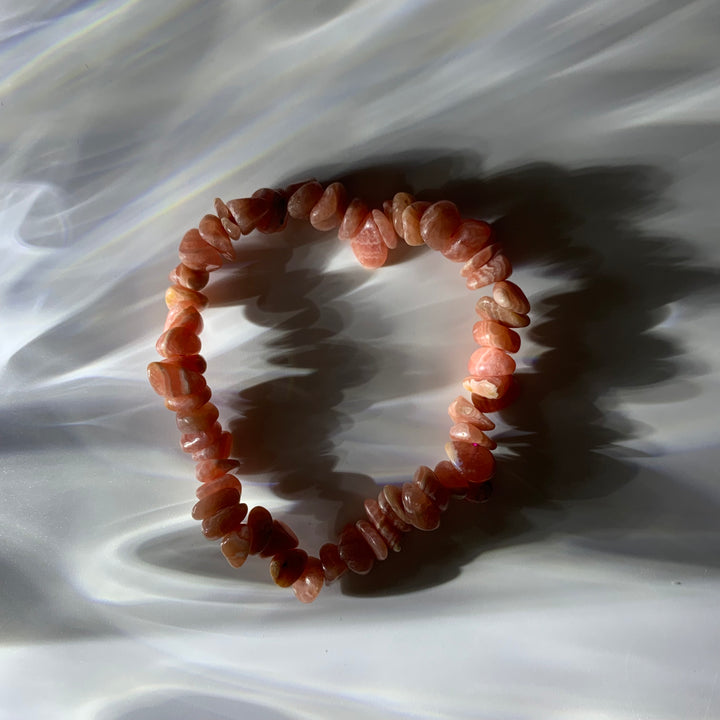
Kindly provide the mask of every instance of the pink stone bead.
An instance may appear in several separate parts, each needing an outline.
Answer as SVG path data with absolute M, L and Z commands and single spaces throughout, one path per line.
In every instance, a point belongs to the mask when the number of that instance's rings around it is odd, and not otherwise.
M 392 203 L 392 221 L 395 230 L 399 237 L 404 237 L 403 224 L 402 216 L 406 208 L 414 202 L 415 198 L 411 195 L 404 192 L 395 194 L 393 198 Z
M 289 200 L 300 188 L 311 183 L 317 182 L 317 178 L 306 178 L 306 179 L 290 184 L 280 191 L 283 196 Z
M 474 340 L 478 345 L 490 347 L 495 347 L 511 353 L 515 353 L 519 350 L 521 343 L 520 336 L 500 323 L 487 320 L 481 320 L 474 324 L 472 332 Z
M 483 482 L 493 477 L 495 470 L 495 460 L 493 454 L 487 448 L 467 442 L 452 441 L 445 444 L 446 453 L 450 461 L 467 482 Z
M 530 304 L 527 298 L 521 289 L 514 283 L 507 281 L 501 281 L 496 283 L 493 289 L 493 298 L 499 306 L 509 309 L 517 313 L 526 314 L 530 311 Z
M 430 207 L 431 203 L 423 201 L 416 201 L 406 207 L 402 214 L 402 231 L 401 235 L 409 246 L 419 246 L 425 244 L 420 232 L 420 224 L 423 213 Z
M 324 574 L 322 562 L 317 558 L 309 556 L 304 571 L 300 576 L 292 585 L 293 592 L 300 602 L 307 603 L 313 602 L 317 597 L 322 589 L 324 582 Z
M 209 402 L 201 407 L 187 413 L 178 413 L 176 417 L 176 423 L 179 430 L 185 433 L 191 433 L 202 432 L 213 426 L 218 419 L 219 413 L 218 409 L 213 403 Z
M 197 463 L 195 471 L 196 479 L 202 483 L 208 483 L 215 479 L 223 476 L 231 470 L 239 466 L 239 461 L 230 459 L 213 459 L 211 460 L 205 460 Z
M 216 442 L 209 446 L 192 454 L 192 459 L 196 461 L 211 459 L 224 459 L 229 457 L 232 449 L 233 438 L 230 432 L 224 431 L 220 436 Z
M 256 506 L 250 512 L 247 522 L 251 532 L 251 539 L 250 554 L 254 555 L 260 553 L 266 546 L 272 534 L 273 528 L 273 519 L 269 511 L 265 508 L 261 506 Z
M 207 284 L 209 280 L 209 273 L 204 271 L 194 270 L 180 262 L 169 274 L 169 278 L 172 283 L 178 285 L 197 291 L 202 290 Z
M 412 525 L 418 529 L 424 531 L 429 531 L 434 530 L 439 526 L 441 513 L 439 508 L 432 501 L 416 484 L 408 482 L 403 484 L 402 489 L 402 501 L 404 510 Z
M 390 249 L 397 247 L 398 237 L 391 222 L 384 213 L 379 210 L 375 209 L 371 211 L 373 219 L 385 245 Z
M 518 385 L 514 380 L 514 376 L 506 376 L 510 382 L 510 386 L 503 396 L 496 399 L 487 398 L 475 393 L 471 394 L 471 401 L 478 410 L 484 413 L 489 413 L 498 412 L 509 406 L 517 396 L 518 392 Z
M 196 335 L 200 334 L 204 327 L 202 316 L 194 306 L 186 305 L 175 305 L 169 310 L 165 324 L 164 330 L 166 331 L 172 328 L 183 328 Z
M 252 198 L 266 200 L 269 205 L 269 211 L 256 221 L 255 226 L 258 231 L 264 234 L 270 234 L 281 231 L 286 227 L 288 218 L 287 211 L 287 200 L 282 193 L 272 189 L 266 188 L 261 188 L 253 193 Z
M 512 386 L 512 375 L 503 375 L 501 376 L 466 377 L 463 381 L 463 387 L 468 391 L 479 396 L 493 400 L 501 399 L 506 394 Z
M 359 233 L 366 218 L 370 213 L 370 209 L 365 202 L 358 198 L 354 198 L 348 206 L 338 229 L 338 238 L 341 240 L 350 240 Z
M 347 208 L 347 194 L 344 186 L 339 181 L 331 184 L 326 188 L 317 204 L 313 208 L 310 215 L 310 222 L 313 227 L 321 231 L 326 231 L 338 227 L 341 223 Z
M 196 497 L 200 500 L 207 496 L 226 488 L 236 488 L 240 494 L 242 486 L 238 478 L 229 474 L 223 474 L 199 485 L 196 491 Z
M 324 188 L 318 181 L 311 181 L 305 183 L 292 194 L 288 201 L 288 212 L 291 217 L 298 219 L 305 220 L 309 218 L 313 208 L 317 205 L 324 193 Z
M 454 423 L 461 423 L 463 422 L 472 424 L 479 429 L 484 430 L 494 429 L 495 423 L 487 417 L 481 412 L 470 402 L 465 397 L 459 396 L 451 403 L 448 409 L 448 414 Z
M 413 477 L 412 482 L 422 490 L 438 508 L 440 511 L 444 511 L 449 505 L 450 495 L 446 488 L 438 479 L 435 473 L 428 466 L 420 466 L 416 471 Z
M 449 435 L 450 439 L 454 441 L 473 443 L 491 450 L 497 448 L 497 443 L 476 427 L 467 423 L 459 423 L 454 425 L 450 428 Z
M 216 422 L 211 427 L 206 430 L 189 433 L 184 433 L 181 435 L 180 442 L 181 447 L 184 452 L 191 454 L 208 447 L 217 441 L 222 431 L 221 424 Z
M 337 545 L 330 543 L 326 543 L 320 548 L 319 555 L 322 564 L 325 582 L 329 584 L 341 577 L 348 569 L 346 563 L 340 556 Z
M 442 252 L 449 248 L 452 237 L 459 227 L 461 222 L 461 217 L 456 205 L 449 201 L 440 201 L 433 204 L 423 213 L 419 226 L 420 234 L 425 244 L 432 249 Z
M 203 534 L 207 539 L 212 540 L 220 539 L 221 537 L 239 529 L 247 513 L 248 508 L 245 503 L 225 507 L 210 517 L 203 519 L 201 529 Z
M 376 558 L 381 561 L 385 560 L 388 555 L 388 548 L 380 534 L 371 523 L 366 520 L 362 519 L 356 522 L 356 527 L 369 547 L 373 552 Z
M 516 365 L 514 360 L 506 353 L 498 348 L 488 347 L 482 347 L 473 352 L 468 363 L 468 370 L 471 375 L 476 377 L 506 375 L 511 375 L 515 370 Z
M 366 218 L 360 231 L 351 239 L 351 247 L 357 259 L 361 265 L 367 268 L 379 268 L 386 262 L 388 254 L 388 249 L 376 224 L 371 212 Z
M 179 285 L 173 285 L 166 290 L 165 297 L 166 306 L 171 310 L 179 307 L 190 306 L 194 307 L 201 312 L 208 304 L 208 297 L 202 293 L 189 289 Z
M 232 220 L 228 218 L 222 217 L 220 221 L 223 228 L 231 240 L 237 240 L 241 237 L 242 233 L 241 228 Z
M 382 511 L 377 501 L 373 499 L 366 499 L 364 502 L 364 507 L 367 517 L 375 528 L 380 534 L 388 547 L 397 553 L 401 549 L 400 542 L 403 533 Z
M 221 219 L 231 219 L 231 214 L 227 206 L 221 198 L 215 198 L 213 203 L 216 215 Z
M 466 287 L 471 290 L 475 290 L 483 287 L 491 283 L 504 280 L 512 274 L 512 266 L 508 258 L 503 253 L 499 252 L 481 268 L 466 278 Z
M 461 277 L 467 278 L 472 276 L 481 271 L 493 257 L 501 251 L 501 245 L 497 242 L 483 247 L 468 260 L 464 264 L 460 272 Z
M 199 373 L 204 373 L 207 368 L 207 363 L 201 355 L 194 354 L 196 355 L 182 356 L 178 356 L 168 360 L 188 370 Z
M 260 557 L 271 557 L 280 552 L 297 547 L 299 543 L 297 536 L 288 525 L 281 521 L 274 519 L 270 536 L 267 542 L 263 548 L 259 553 Z
M 192 518 L 196 520 L 203 520 L 212 516 L 219 512 L 224 508 L 237 505 L 240 499 L 240 493 L 237 488 L 230 487 L 226 487 L 203 498 L 196 503 L 193 507 L 191 513 Z
M 221 550 L 230 565 L 235 568 L 241 567 L 246 560 L 249 554 L 249 532 L 247 526 L 243 524 L 235 530 L 225 535 L 222 540 L 221 545 Z
M 207 384 L 202 374 L 185 369 L 175 362 L 170 360 L 150 363 L 147 368 L 148 380 L 157 394 L 167 397 L 172 397 L 190 395 L 203 389 Z
M 483 319 L 499 322 L 507 327 L 514 328 L 526 327 L 530 324 L 530 320 L 528 316 L 503 307 L 497 304 L 493 298 L 487 296 L 483 296 L 477 301 L 475 309 L 476 313 Z
M 460 225 L 453 235 L 448 245 L 442 253 L 446 258 L 454 262 L 466 262 L 484 248 L 490 244 L 492 236 L 492 228 L 488 223 L 473 219 L 466 219 Z
M 295 583 L 302 575 L 307 565 L 308 560 L 308 556 L 306 552 L 298 548 L 294 548 L 280 552 L 273 557 L 270 566 L 270 573 L 275 583 L 281 587 L 289 587 Z
M 180 327 L 172 327 L 161 335 L 156 343 L 156 349 L 159 354 L 167 358 L 177 356 L 193 355 L 198 353 L 201 348 L 201 342 L 197 335 L 186 328 Z
M 338 551 L 340 556 L 351 572 L 362 575 L 369 573 L 373 566 L 375 561 L 375 556 L 373 551 L 365 540 L 363 536 L 354 524 L 349 524 L 340 534 L 338 540 Z
M 229 237 L 224 228 L 219 218 L 210 214 L 206 214 L 201 220 L 198 226 L 198 230 L 202 238 L 210 245 L 217 249 L 224 258 L 230 261 L 235 261 L 235 252 Z
M 181 241 L 179 248 L 179 256 L 182 264 L 194 270 L 210 272 L 221 267 L 223 263 L 222 255 L 204 240 L 197 229 L 193 228 L 186 233 Z
M 187 412 L 200 407 L 208 402 L 211 397 L 211 390 L 207 385 L 193 394 L 182 396 L 170 396 L 165 398 L 165 407 L 174 412 Z
M 401 531 L 406 532 L 412 528 L 412 523 L 406 512 L 402 502 L 402 494 L 401 489 L 393 485 L 385 485 L 382 489 L 378 496 L 378 502 L 381 509 L 397 526 Z
M 231 213 L 234 221 L 244 235 L 248 234 L 254 230 L 258 222 L 264 218 L 270 211 L 271 207 L 271 203 L 266 197 L 257 197 L 253 196 L 252 198 L 235 199 L 228 201 L 227 206 Z

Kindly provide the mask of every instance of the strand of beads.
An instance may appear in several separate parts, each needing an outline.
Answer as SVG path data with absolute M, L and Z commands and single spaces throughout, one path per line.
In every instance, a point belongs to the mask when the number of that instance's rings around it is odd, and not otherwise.
M 359 197 L 349 200 L 343 184 L 335 182 L 326 186 L 310 179 L 282 190 L 260 189 L 249 198 L 215 202 L 215 215 L 209 214 L 183 236 L 179 249 L 180 264 L 170 273 L 171 286 L 166 290 L 167 320 L 155 348 L 164 359 L 148 364 L 149 383 L 176 415 L 182 450 L 192 456 L 199 484 L 191 517 L 202 522 L 202 532 L 209 540 L 221 540 L 221 550 L 232 567 L 241 567 L 251 554 L 270 559 L 270 573 L 277 585 L 291 588 L 301 602 L 312 602 L 323 587 L 349 571 L 364 575 L 393 551 L 400 551 L 402 536 L 412 530 L 435 530 L 452 497 L 480 503 L 488 499 L 495 470 L 494 441 L 484 432 L 495 427 L 486 414 L 501 409 L 513 399 L 515 361 L 510 356 L 520 348 L 520 336 L 512 329 L 528 326 L 530 305 L 520 288 L 507 280 L 513 269 L 486 222 L 462 218 L 454 203 L 417 201 L 407 193 L 398 193 L 380 209 L 370 209 Z M 232 473 L 240 464 L 231 458 L 232 435 L 222 428 L 204 376 L 207 364 L 201 355 L 202 312 L 209 300 L 202 292 L 211 273 L 236 258 L 232 242 L 252 232 L 273 233 L 285 228 L 289 218 L 308 221 L 319 231 L 338 229 L 339 238 L 349 241 L 357 260 L 367 268 L 380 268 L 400 241 L 412 246 L 426 245 L 455 262 L 462 263 L 461 275 L 472 290 L 494 283 L 492 297 L 481 297 L 475 308 L 480 320 L 473 326 L 473 336 L 479 347 L 471 356 L 463 386 L 471 397 L 458 396 L 447 409 L 453 423 L 445 449 L 448 457 L 433 469 L 421 465 L 403 486 L 385 485 L 377 497 L 364 500 L 365 517 L 344 527 L 335 543 L 325 543 L 315 558 L 299 547 L 294 531 L 260 505 L 250 509 L 241 500 L 242 482 Z

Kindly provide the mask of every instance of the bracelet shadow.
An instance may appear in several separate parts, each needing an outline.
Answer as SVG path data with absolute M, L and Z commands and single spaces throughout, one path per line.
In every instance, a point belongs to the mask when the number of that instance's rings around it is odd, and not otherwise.
M 696 264 L 691 246 L 680 238 L 647 236 L 636 222 L 662 206 L 671 179 L 652 166 L 600 166 L 571 170 L 550 164 L 527 165 L 484 177 L 477 158 L 436 151 L 398 156 L 391 162 L 369 164 L 340 176 L 334 167 L 318 168 L 308 175 L 341 180 L 352 195 L 360 195 L 376 205 L 402 188 L 416 193 L 420 199 L 453 199 L 466 214 L 495 218 L 495 228 L 515 265 L 554 279 L 553 290 L 533 299 L 533 322 L 527 336 L 544 349 L 532 362 L 533 372 L 519 372 L 522 392 L 518 401 L 500 414 L 508 429 L 496 438 L 502 448 L 494 495 L 486 506 L 453 503 L 436 532 L 408 534 L 401 558 L 391 557 L 365 577 L 345 576 L 342 590 L 349 594 L 386 595 L 410 592 L 447 582 L 481 553 L 562 533 L 568 543 L 592 552 L 617 553 L 717 566 L 717 553 L 667 542 L 649 547 L 632 539 L 655 527 L 671 502 L 681 530 L 711 522 L 718 509 L 683 484 L 682 478 L 643 478 L 658 486 L 640 502 L 627 503 L 617 496 L 639 474 L 635 454 L 623 447 L 649 432 L 614 409 L 614 393 L 667 388 L 667 398 L 688 399 L 695 391 L 691 378 L 699 369 L 670 336 L 651 331 L 665 319 L 672 301 L 717 300 L 718 272 Z M 287 231 L 277 246 L 245 250 L 235 271 L 210 290 L 212 305 L 243 303 L 249 321 L 282 333 L 268 342 L 270 365 L 303 374 L 268 378 L 221 400 L 238 414 L 230 424 L 242 473 L 270 486 L 275 494 L 289 501 L 288 514 L 314 525 L 333 517 L 336 531 L 348 520 L 362 516 L 362 499 L 375 496 L 380 488 L 369 476 L 337 471 L 339 449 L 332 437 L 353 424 L 341 401 L 350 388 L 363 387 L 351 410 L 365 409 L 399 385 L 380 378 L 401 377 L 410 355 L 392 343 L 391 330 L 370 296 L 362 293 L 366 272 L 326 272 L 328 249 L 312 230 Z M 383 347 L 356 342 L 343 332 L 353 318 L 372 317 L 374 336 Z M 407 262 L 415 249 L 404 248 L 390 262 Z M 304 268 L 295 270 L 290 262 L 294 251 Z

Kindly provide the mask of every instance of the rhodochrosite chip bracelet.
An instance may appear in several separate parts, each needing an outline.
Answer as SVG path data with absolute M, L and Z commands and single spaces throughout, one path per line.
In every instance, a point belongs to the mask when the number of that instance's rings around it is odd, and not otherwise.
M 180 263 L 170 274 L 171 286 L 166 290 L 167 320 L 155 348 L 164 359 L 148 364 L 149 383 L 176 415 L 182 450 L 192 456 L 199 484 L 191 517 L 202 522 L 202 532 L 209 540 L 220 540 L 222 552 L 232 567 L 241 567 L 251 554 L 270 559 L 270 574 L 278 586 L 291 587 L 301 602 L 313 602 L 323 586 L 348 572 L 366 574 L 392 551 L 399 552 L 403 535 L 413 530 L 434 531 L 452 497 L 480 503 L 488 499 L 495 469 L 494 442 L 485 432 L 495 427 L 486 414 L 504 408 L 514 396 L 514 354 L 521 344 L 515 328 L 528 326 L 530 305 L 520 288 L 507 280 L 513 270 L 487 222 L 462 218 L 454 202 L 421 202 L 403 191 L 383 203 L 382 209 L 371 209 L 359 198 L 348 199 L 344 185 L 337 182 L 325 186 L 312 179 L 281 190 L 261 189 L 248 198 L 215 202 L 215 214 L 207 214 L 182 239 L 179 248 Z M 343 528 L 335 543 L 325 543 L 314 557 L 299 547 L 296 534 L 261 505 L 250 509 L 241 499 L 241 482 L 233 473 L 240 464 L 231 458 L 232 436 L 218 421 L 219 413 L 204 377 L 206 363 L 201 354 L 202 312 L 209 300 L 201 291 L 209 282 L 209 274 L 235 259 L 233 242 L 252 232 L 273 233 L 285 229 L 289 218 L 309 221 L 319 232 L 338 228 L 338 237 L 349 242 L 358 261 L 367 268 L 380 268 L 400 241 L 413 246 L 427 245 L 453 262 L 463 263 L 460 273 L 471 291 L 494 283 L 491 296 L 480 297 L 475 307 L 479 318 L 471 330 L 479 348 L 471 355 L 463 385 L 470 397 L 458 396 L 447 410 L 453 423 L 445 449 L 448 457 L 432 469 L 422 465 L 403 486 L 385 485 L 376 497 L 364 501 L 365 517 Z

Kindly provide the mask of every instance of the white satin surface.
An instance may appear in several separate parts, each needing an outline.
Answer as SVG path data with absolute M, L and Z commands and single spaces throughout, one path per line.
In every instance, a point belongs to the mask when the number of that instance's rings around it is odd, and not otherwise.
M 720 718 L 719 361 L 719 323 L 720 9 L 716 0 L 258 0 L 177 2 L 4 0 L 0 4 L 0 470 L 0 717 L 4 720 L 348 719 L 677 720 Z M 272 583 L 264 559 L 234 571 L 190 517 L 196 483 L 191 463 L 179 449 L 175 422 L 144 378 L 165 316 L 163 294 L 182 234 L 212 208 L 213 197 L 229 199 L 308 177 L 342 181 L 375 203 L 405 189 L 427 199 L 452 199 L 466 215 L 492 219 L 534 308 L 518 359 L 521 398 L 497 418 L 498 473 L 491 503 L 452 506 L 437 532 L 408 536 L 405 547 L 365 577 L 346 578 L 306 607 Z M 443 459 L 450 401 L 462 392 L 478 294 L 467 291 L 458 266 L 426 249 L 400 249 L 380 271 L 365 271 L 335 235 L 293 225 L 278 236 L 252 235 L 237 242 L 239 261 L 212 276 L 203 342 L 210 383 L 224 424 L 233 431 L 246 502 L 264 504 L 296 530 L 303 546 L 315 553 L 384 483 L 406 481 L 417 466 Z

